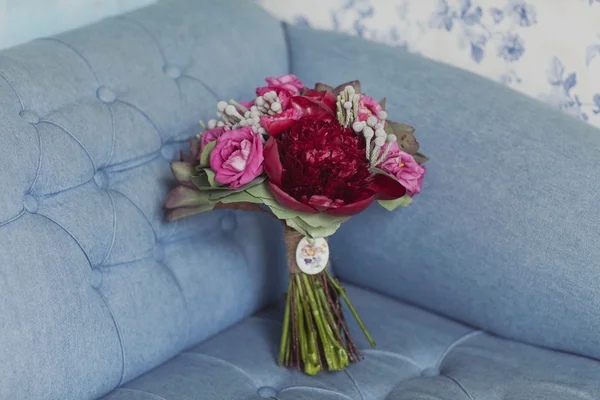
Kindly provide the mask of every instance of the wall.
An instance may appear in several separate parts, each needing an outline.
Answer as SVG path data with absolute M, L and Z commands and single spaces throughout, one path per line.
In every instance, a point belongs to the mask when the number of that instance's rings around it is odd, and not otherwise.
M 317 28 L 332 29 L 402 47 L 430 58 L 451 64 L 490 78 L 543 101 L 576 117 L 600 127 L 600 0 L 257 0 L 268 10 L 278 17 L 294 23 L 306 24 Z M 0 0 L 0 48 L 8 47 L 40 37 L 71 29 L 154 2 L 156 0 Z
M 5 48 L 29 41 L 35 38 L 46 36 L 76 28 L 91 23 L 108 16 L 125 12 L 154 2 L 156 0 L 0 0 L 0 48 Z
M 600 0 L 301 0 L 261 0 L 262 5 L 277 16 L 290 22 L 310 25 L 317 28 L 332 29 L 402 47 L 430 58 L 454 65 L 490 78 L 543 101 L 572 115 L 600 127 Z

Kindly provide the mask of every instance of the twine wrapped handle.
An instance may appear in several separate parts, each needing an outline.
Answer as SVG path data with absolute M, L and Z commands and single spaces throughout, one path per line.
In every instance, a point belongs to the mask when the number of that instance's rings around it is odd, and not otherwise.
M 297 263 L 296 256 L 296 251 L 298 246 L 300 242 L 304 236 L 300 233 L 286 225 L 284 233 L 284 240 L 286 247 L 287 261 L 290 274 L 296 274 L 302 272 L 299 267 Z

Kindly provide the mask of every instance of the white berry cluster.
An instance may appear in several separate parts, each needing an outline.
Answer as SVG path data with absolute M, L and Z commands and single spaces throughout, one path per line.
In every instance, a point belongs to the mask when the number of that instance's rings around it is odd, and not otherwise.
M 358 104 L 360 99 L 360 95 L 356 92 L 353 86 L 347 85 L 343 91 L 338 94 L 336 104 L 336 109 L 338 122 L 345 127 L 349 127 L 352 123 L 358 116 Z
M 381 111 L 377 116 L 372 115 L 368 117 L 366 121 L 355 121 L 352 126 L 352 129 L 358 134 L 362 133 L 366 140 L 366 157 L 370 162 L 371 167 L 375 167 L 381 163 L 389 153 L 391 146 L 397 139 L 395 135 L 386 133 L 384 128 L 387 117 L 387 113 L 385 111 Z M 386 142 L 388 143 L 383 153 L 380 151 Z
M 267 134 L 265 130 L 260 124 L 260 117 L 267 115 L 275 115 L 282 112 L 282 106 L 277 94 L 274 90 L 266 93 L 262 96 L 259 96 L 255 99 L 255 103 L 250 110 L 231 99 L 229 104 L 224 101 L 217 102 L 217 114 L 219 120 L 213 119 L 209 120 L 207 125 L 208 129 L 212 129 L 218 127 L 226 126 L 232 129 L 236 129 L 246 127 L 252 127 L 253 131 L 262 135 Z

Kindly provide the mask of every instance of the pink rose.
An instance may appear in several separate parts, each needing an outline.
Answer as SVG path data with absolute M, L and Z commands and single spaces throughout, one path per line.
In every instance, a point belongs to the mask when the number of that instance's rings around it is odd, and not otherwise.
M 282 107 L 282 111 L 285 111 L 288 107 L 291 97 L 299 94 L 301 89 L 304 89 L 304 86 L 300 80 L 293 74 L 287 74 L 277 78 L 266 78 L 265 80 L 269 86 L 260 87 L 256 89 L 257 96 L 263 96 L 266 92 L 274 91 L 277 95 L 280 101 Z
M 253 99 L 253 100 L 245 102 L 240 102 L 239 104 L 246 108 L 246 109 L 250 110 L 253 105 L 254 107 L 255 99 Z
M 358 121 L 366 121 L 370 115 L 374 115 L 380 122 L 379 113 L 383 111 L 381 105 L 375 100 L 371 97 L 367 96 L 361 94 L 358 106 Z
M 303 115 L 302 111 L 295 108 L 290 108 L 285 111 L 281 113 L 273 115 L 267 115 L 260 117 L 260 125 L 272 136 L 278 135 L 280 133 L 290 128 L 296 121 L 300 119 Z
M 201 136 L 201 145 L 200 152 L 209 143 L 218 139 L 222 134 L 228 130 L 229 130 L 229 127 L 217 127 L 212 129 L 211 129 L 204 131 L 204 132 Z M 199 158 L 200 154 L 199 152 L 198 156 Z
M 295 75 L 291 74 L 281 75 L 279 78 L 266 78 L 265 80 L 269 86 L 257 88 L 257 95 L 261 96 L 265 93 L 269 91 L 275 91 L 279 94 L 281 91 L 285 92 L 289 97 L 297 95 L 301 92 L 299 91 L 304 88 L 303 84 Z
M 221 135 L 218 139 L 215 147 L 210 154 L 210 165 L 215 174 L 215 179 L 218 183 L 229 185 L 229 189 L 236 189 L 250 182 L 263 172 L 263 145 L 260 135 L 253 133 L 252 127 L 244 127 L 244 128 L 227 131 Z
M 421 191 L 423 177 L 426 171 L 425 167 L 422 166 L 417 163 L 412 155 L 399 149 L 397 142 L 394 142 L 386 158 L 377 166 L 385 172 L 393 176 L 407 189 L 408 193 L 411 197 Z

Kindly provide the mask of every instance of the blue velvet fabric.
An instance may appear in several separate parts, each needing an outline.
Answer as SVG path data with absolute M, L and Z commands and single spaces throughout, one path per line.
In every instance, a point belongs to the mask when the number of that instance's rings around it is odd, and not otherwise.
M 154 370 L 114 391 L 102 400 L 228 400 L 232 399 L 251 400 L 269 399 L 284 400 L 587 400 L 600 398 L 600 362 L 503 339 L 379 294 L 346 283 L 348 293 L 377 342 L 377 348 L 372 350 L 353 319 L 350 326 L 365 357 L 363 361 L 340 373 L 326 373 L 313 377 L 291 370 L 278 367 L 276 363 L 282 310 L 277 308 L 258 313 L 216 336 L 186 351 Z
M 332 240 L 336 271 L 342 279 L 365 286 L 507 337 L 600 359 L 600 211 L 600 132 L 596 128 L 554 111 L 549 107 L 484 78 L 419 57 L 402 50 L 333 34 L 289 27 L 289 40 L 292 51 L 292 69 L 305 81 L 342 81 L 360 77 L 364 91 L 378 99 L 386 95 L 389 118 L 415 125 L 422 150 L 431 158 L 422 193 L 410 207 L 390 213 L 379 207 L 375 207 L 345 223 Z
M 390 48 L 332 34 L 282 26 L 249 1 L 163 0 L 156 5 L 52 38 L 0 52 L 0 399 L 61 399 L 159 400 L 304 399 L 473 400 L 600 399 L 600 368 L 598 266 L 600 146 L 600 137 L 594 129 L 480 78 Z M 217 99 L 247 99 L 263 78 L 292 71 L 305 80 L 335 82 L 361 77 L 366 90 L 376 96 L 388 95 L 389 114 L 418 126 L 422 146 L 431 157 L 424 192 L 412 208 L 389 214 L 374 208 L 350 221 L 332 239 L 335 270 L 348 283 L 349 293 L 379 344 L 376 350 L 369 349 L 354 321 L 351 326 L 367 359 L 344 372 L 308 377 L 275 365 L 282 310 L 265 306 L 281 301 L 287 279 L 279 225 L 260 215 L 218 211 L 172 223 L 165 222 L 161 205 L 173 182 L 168 164 L 196 131 L 198 118 L 211 118 Z
M 213 117 L 218 99 L 248 99 L 265 76 L 286 73 L 288 66 L 287 48 L 280 23 L 249 2 L 175 1 L 168 1 L 76 31 L 0 52 L 0 305 L 0 399 L 95 399 L 279 298 L 286 285 L 285 270 L 273 267 L 282 264 L 281 231 L 275 222 L 255 215 L 217 212 L 167 224 L 161 204 L 174 184 L 169 165 L 190 136 L 199 132 L 198 120 Z M 260 38 L 264 46 L 248 46 L 241 44 L 248 31 Z

